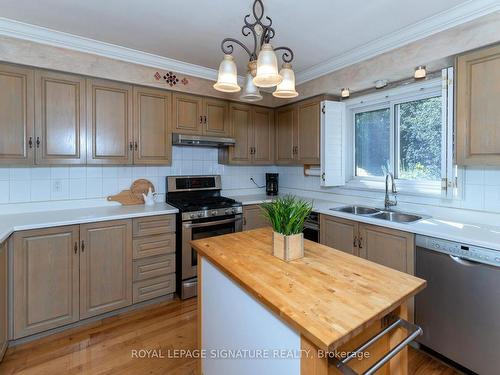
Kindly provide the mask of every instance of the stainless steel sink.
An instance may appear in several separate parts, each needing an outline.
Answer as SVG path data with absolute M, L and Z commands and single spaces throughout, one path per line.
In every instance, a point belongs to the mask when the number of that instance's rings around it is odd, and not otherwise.
M 417 221 L 423 219 L 423 217 L 417 215 L 398 212 L 392 211 L 383 211 L 376 214 L 371 217 L 393 222 L 402 223 L 409 223 Z
M 332 208 L 329 210 L 335 211 L 353 214 L 358 215 L 371 215 L 382 212 L 380 210 L 373 208 L 361 206 L 353 205 L 349 205 L 351 206 L 345 206 L 337 208 Z

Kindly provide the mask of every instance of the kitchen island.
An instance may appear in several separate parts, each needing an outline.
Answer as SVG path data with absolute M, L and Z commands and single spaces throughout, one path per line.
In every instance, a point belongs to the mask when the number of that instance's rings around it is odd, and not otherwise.
M 225 374 L 263 374 L 316 375 L 342 373 L 361 373 L 381 367 L 377 373 L 394 374 L 407 374 L 406 344 L 419 333 L 419 328 L 407 322 L 407 301 L 425 287 L 426 281 L 310 241 L 305 241 L 305 257 L 288 263 L 272 256 L 272 229 L 264 228 L 193 241 L 192 245 L 198 253 L 198 297 L 199 311 L 198 326 L 202 373 L 206 375 Z M 381 337 L 368 347 L 362 345 L 377 335 Z M 353 350 L 361 347 L 358 353 Z

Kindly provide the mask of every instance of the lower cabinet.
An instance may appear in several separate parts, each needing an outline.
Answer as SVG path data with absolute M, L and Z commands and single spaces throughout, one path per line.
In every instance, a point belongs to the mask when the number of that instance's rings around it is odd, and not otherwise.
M 134 303 L 173 293 L 175 288 L 175 215 L 164 215 L 145 218 L 129 219 L 17 232 L 13 235 L 10 243 L 12 247 L 12 274 L 13 290 L 12 339 L 18 339 L 125 307 Z M 6 273 L 3 269 L 7 265 L 5 248 L 0 245 L 0 302 L 6 297 Z M 6 331 L 4 327 L 6 304 L 1 303 L 0 316 L 0 359 Z M 134 253 L 133 248 L 138 244 L 138 251 Z
M 24 231 L 15 233 L 13 239 L 13 338 L 16 339 L 71 323 L 79 320 L 79 269 L 80 257 L 78 244 L 79 238 L 79 225 L 54 228 Z
M 0 361 L 1 361 L 6 350 L 8 342 L 8 284 L 7 273 L 8 269 L 7 252 L 6 243 L 0 243 Z
M 243 231 L 255 229 L 263 227 L 270 225 L 268 221 L 264 216 L 261 207 L 258 205 L 243 206 Z
M 132 224 L 131 220 L 120 220 L 80 225 L 80 320 L 131 305 L 132 303 Z
M 353 255 L 359 255 L 358 250 L 358 223 L 353 221 L 339 218 L 335 218 L 321 214 L 320 219 L 320 243 L 338 250 L 346 252 Z

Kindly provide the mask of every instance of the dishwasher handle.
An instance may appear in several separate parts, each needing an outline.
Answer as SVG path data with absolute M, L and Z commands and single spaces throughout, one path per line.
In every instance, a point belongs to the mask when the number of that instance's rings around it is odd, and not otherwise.
M 480 265 L 481 263 L 470 260 L 457 256 L 450 254 L 448 254 L 451 259 L 455 262 L 461 265 L 470 267 L 473 266 Z

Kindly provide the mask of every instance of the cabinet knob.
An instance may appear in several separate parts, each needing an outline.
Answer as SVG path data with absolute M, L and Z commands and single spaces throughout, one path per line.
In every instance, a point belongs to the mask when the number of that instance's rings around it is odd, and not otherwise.
M 29 137 L 29 139 L 28 144 L 30 149 L 34 148 L 33 147 L 33 141 L 32 137 Z
M 85 249 L 85 244 L 83 239 L 81 242 L 81 252 L 83 253 Z
M 132 151 L 133 149 L 133 143 L 131 140 L 129 143 L 129 150 Z
M 36 147 L 39 148 L 40 146 L 40 139 L 38 136 L 36 139 Z

